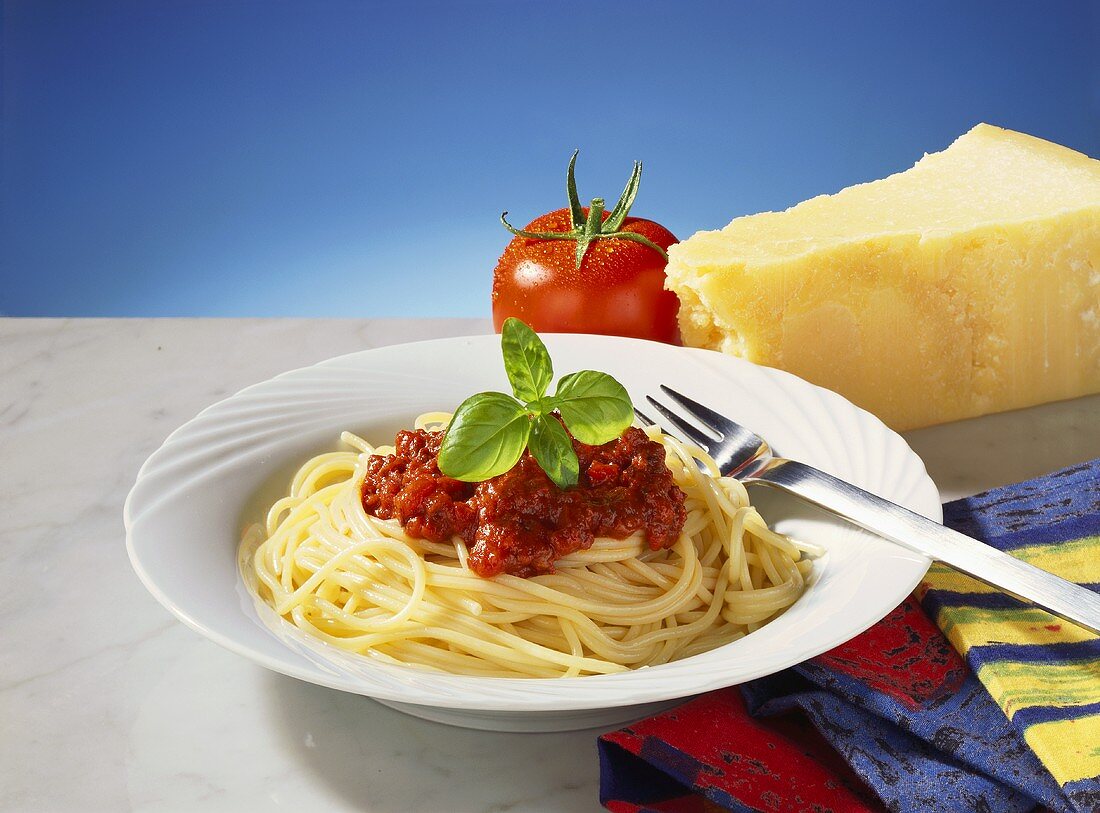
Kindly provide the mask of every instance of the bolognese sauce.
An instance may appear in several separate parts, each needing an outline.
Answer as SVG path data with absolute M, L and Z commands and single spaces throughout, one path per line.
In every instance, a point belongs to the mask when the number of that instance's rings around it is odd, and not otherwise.
M 686 521 L 685 497 L 665 463 L 665 449 L 634 426 L 613 442 L 594 447 L 572 440 L 581 467 L 577 486 L 563 490 L 553 483 L 528 450 L 510 471 L 479 483 L 464 482 L 442 475 L 436 462 L 444 433 L 418 429 L 398 432 L 393 454 L 369 457 L 361 493 L 365 512 L 382 519 L 397 519 L 411 537 L 441 542 L 460 536 L 468 546 L 470 569 L 484 578 L 503 573 L 524 577 L 553 572 L 555 560 L 590 547 L 597 537 L 625 538 L 640 531 L 651 549 L 670 547 L 678 539 Z

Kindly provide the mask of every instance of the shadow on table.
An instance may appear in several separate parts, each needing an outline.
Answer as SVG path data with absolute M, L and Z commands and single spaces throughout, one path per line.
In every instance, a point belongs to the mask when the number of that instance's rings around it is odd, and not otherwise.
M 566 813 L 598 810 L 598 766 L 594 731 L 539 734 L 509 734 L 462 729 L 413 718 L 365 698 L 272 674 L 268 677 L 273 726 L 285 739 L 286 748 L 319 783 L 354 808 L 371 811 L 453 811 L 457 813 L 533 810 Z
M 924 461 L 929 473 L 938 486 L 945 501 L 995 487 L 1023 481 L 1072 465 L 1100 457 L 1100 395 L 1095 395 L 905 432 L 904 438 Z

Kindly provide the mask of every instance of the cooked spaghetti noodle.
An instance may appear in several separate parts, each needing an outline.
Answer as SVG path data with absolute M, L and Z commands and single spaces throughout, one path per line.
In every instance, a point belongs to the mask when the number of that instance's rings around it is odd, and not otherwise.
M 252 526 L 244 537 L 248 555 L 241 560 L 261 599 L 290 624 L 328 644 L 386 662 L 464 675 L 549 678 L 611 673 L 671 661 L 713 649 L 757 629 L 790 606 L 803 592 L 816 550 L 770 530 L 750 502 L 741 482 L 720 476 L 708 454 L 649 427 L 645 432 L 666 449 L 666 462 L 686 497 L 687 519 L 679 539 L 668 549 L 649 550 L 639 533 L 626 539 L 598 538 L 590 548 L 557 560 L 554 573 L 525 578 L 504 574 L 486 579 L 469 570 L 467 545 L 460 539 L 441 544 L 407 536 L 397 520 L 381 520 L 364 512 L 360 491 L 368 456 L 391 453 L 390 447 L 373 448 L 350 432 L 341 437 L 352 450 L 322 454 L 309 460 L 295 475 L 288 495 L 271 506 L 265 524 Z M 419 417 L 416 428 L 443 428 L 450 416 L 436 412 Z

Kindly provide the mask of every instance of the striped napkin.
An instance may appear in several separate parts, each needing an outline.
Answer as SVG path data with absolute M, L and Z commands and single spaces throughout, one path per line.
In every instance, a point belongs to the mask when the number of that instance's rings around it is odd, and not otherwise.
M 1010 720 L 1013 727 L 1050 772 L 1076 811 L 1100 811 L 1100 638 L 937 563 L 931 569 L 921 590 L 923 605 Z M 1100 463 L 1099 459 L 1014 486 L 997 489 L 944 506 L 945 524 L 1047 571 L 1100 593 Z
M 600 737 L 601 801 L 612 811 L 861 811 L 1024 813 L 1043 808 L 1066 813 L 1100 812 L 1100 642 L 1096 637 L 946 568 L 936 566 L 918 592 L 878 624 L 835 650 L 777 675 L 700 697 L 674 710 Z M 1100 587 L 1100 460 L 945 505 L 945 524 L 1098 591 Z

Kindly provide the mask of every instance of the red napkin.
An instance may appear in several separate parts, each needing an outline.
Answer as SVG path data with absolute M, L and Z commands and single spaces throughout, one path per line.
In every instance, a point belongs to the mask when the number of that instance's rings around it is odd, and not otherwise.
M 600 737 L 601 801 L 613 813 L 720 811 L 899 811 L 917 813 L 970 810 L 1023 813 L 1044 804 L 1056 810 L 1072 811 L 1059 789 L 915 598 L 910 598 L 879 623 L 833 651 L 777 675 L 696 697 L 683 706 Z

